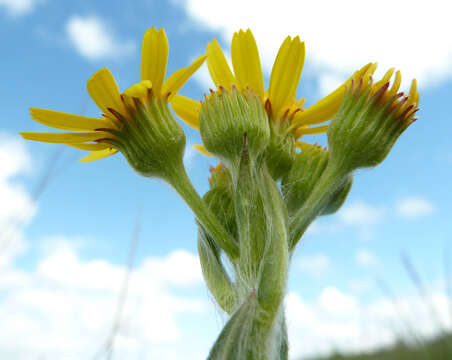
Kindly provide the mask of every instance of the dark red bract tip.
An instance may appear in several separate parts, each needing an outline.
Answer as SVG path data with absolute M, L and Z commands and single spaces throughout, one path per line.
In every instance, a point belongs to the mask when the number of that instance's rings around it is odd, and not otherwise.
M 272 110 L 271 104 L 269 99 L 268 98 L 265 102 L 265 105 L 264 106 L 268 114 L 271 114 Z

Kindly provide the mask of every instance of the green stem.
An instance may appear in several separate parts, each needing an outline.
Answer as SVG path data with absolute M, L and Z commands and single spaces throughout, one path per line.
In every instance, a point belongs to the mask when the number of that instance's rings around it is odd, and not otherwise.
M 304 204 L 295 214 L 290 220 L 290 228 L 289 248 L 292 252 L 300 239 L 309 226 L 328 204 L 335 192 L 346 180 L 349 173 L 347 169 L 336 162 L 329 161 L 327 166 L 315 187 Z
M 221 224 L 199 195 L 189 178 L 182 163 L 182 162 L 170 170 L 166 177 L 167 180 L 170 184 L 183 199 L 193 212 L 198 221 L 212 238 L 213 238 L 231 259 L 237 258 L 239 254 L 239 249 L 236 242 Z

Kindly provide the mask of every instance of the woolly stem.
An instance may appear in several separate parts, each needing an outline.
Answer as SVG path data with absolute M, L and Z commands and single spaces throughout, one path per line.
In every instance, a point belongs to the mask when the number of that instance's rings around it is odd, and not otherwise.
M 235 241 L 218 220 L 199 195 L 190 180 L 186 172 L 182 162 L 181 162 L 169 170 L 166 177 L 167 180 L 190 208 L 199 222 L 208 233 L 212 237 L 231 259 L 233 259 L 237 257 L 239 253 L 238 247 Z

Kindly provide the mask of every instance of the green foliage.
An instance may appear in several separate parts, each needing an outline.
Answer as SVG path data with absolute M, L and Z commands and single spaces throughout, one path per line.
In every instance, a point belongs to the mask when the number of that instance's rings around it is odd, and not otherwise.
M 406 342 L 400 341 L 390 347 L 381 349 L 373 352 L 350 355 L 336 353 L 328 357 L 310 359 L 313 360 L 447 360 L 452 359 L 452 334 L 445 333 L 421 344 L 407 344 Z

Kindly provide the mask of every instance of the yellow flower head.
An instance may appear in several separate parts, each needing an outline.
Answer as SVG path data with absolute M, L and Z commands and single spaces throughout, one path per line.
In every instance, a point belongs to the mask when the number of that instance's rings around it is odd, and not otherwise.
M 128 89 L 121 94 L 115 81 L 109 70 L 104 68 L 95 73 L 87 82 L 87 89 L 91 97 L 103 113 L 100 118 L 95 118 L 76 115 L 51 110 L 35 108 L 30 108 L 32 118 L 38 122 L 51 127 L 76 132 L 64 133 L 34 133 L 26 132 L 20 133 L 25 139 L 53 143 L 62 143 L 79 149 L 91 151 L 89 155 L 85 157 L 80 161 L 94 161 L 114 154 L 119 151 L 113 144 L 118 141 L 114 134 L 119 134 L 124 126 L 125 121 L 132 122 L 133 103 L 138 99 L 147 99 L 151 97 L 159 102 L 167 103 L 180 89 L 188 79 L 202 64 L 205 60 L 205 55 L 199 57 L 188 67 L 176 71 L 164 82 L 165 77 L 169 50 L 168 41 L 164 30 L 147 29 L 143 39 L 141 58 L 141 81 Z
M 213 81 L 218 88 L 230 91 L 234 86 L 241 91 L 250 91 L 260 98 L 271 120 L 276 128 L 282 127 L 286 133 L 292 133 L 297 140 L 303 135 L 323 133 L 327 131 L 327 125 L 312 127 L 312 125 L 319 124 L 330 120 L 339 107 L 347 85 L 350 83 L 351 79 L 331 94 L 308 109 L 303 108 L 305 98 L 296 99 L 296 92 L 303 68 L 305 57 L 305 45 L 298 36 L 292 39 L 289 35 L 282 44 L 275 59 L 270 78 L 269 87 L 265 92 L 262 69 L 256 42 L 250 29 L 234 33 L 231 46 L 232 71 L 217 41 L 213 39 L 207 46 L 206 52 L 208 69 Z M 199 130 L 199 114 L 201 110 L 201 103 L 180 95 L 176 95 L 171 102 L 172 108 L 187 124 Z M 372 74 L 375 70 L 376 64 L 368 64 L 354 74 L 354 77 Z M 203 150 L 201 146 L 197 148 Z

